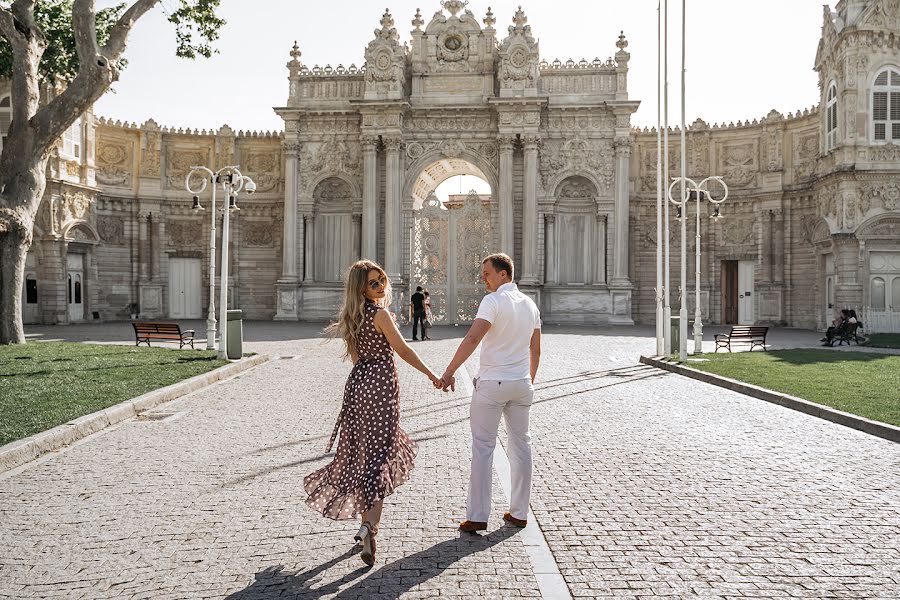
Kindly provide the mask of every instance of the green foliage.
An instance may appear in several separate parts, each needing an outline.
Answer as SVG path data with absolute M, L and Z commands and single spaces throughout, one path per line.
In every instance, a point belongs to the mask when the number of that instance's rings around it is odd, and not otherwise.
M 40 63 L 41 80 L 50 81 L 60 78 L 70 82 L 77 73 L 79 64 L 73 31 L 72 18 L 73 0 L 38 0 L 35 9 L 35 19 L 43 31 L 48 43 Z M 215 16 L 221 0 L 178 0 L 178 8 L 168 13 L 168 19 L 175 27 L 177 45 L 175 55 L 185 58 L 208 57 L 217 52 L 211 44 L 219 38 L 218 30 L 225 25 L 225 20 Z M 96 24 L 98 44 L 105 44 L 116 21 L 127 8 L 126 2 L 98 11 L 96 15 Z M 12 68 L 12 48 L 6 39 L 0 36 L 0 77 L 10 77 Z M 119 69 L 124 68 L 127 63 L 123 58 L 119 63 Z M 1 2 L 0 6 L 7 7 L 8 2 Z
M 40 72 L 42 80 L 51 81 L 58 77 L 70 82 L 77 73 L 79 63 L 76 50 L 72 21 L 72 8 L 73 0 L 38 0 L 35 9 L 35 20 L 43 31 L 48 43 L 40 63 Z M 99 44 L 105 44 L 113 25 L 127 6 L 123 3 L 98 11 L 96 17 L 97 35 Z M 6 38 L 0 37 L 0 76 L 10 77 L 12 69 L 12 49 Z M 124 67 L 124 61 L 120 61 L 120 68 Z

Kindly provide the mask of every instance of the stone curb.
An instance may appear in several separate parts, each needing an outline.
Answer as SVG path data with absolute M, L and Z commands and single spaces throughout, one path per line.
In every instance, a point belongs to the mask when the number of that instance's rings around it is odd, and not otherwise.
M 900 444 L 900 427 L 871 420 L 803 399 L 732 379 L 694 369 L 653 357 L 640 356 L 640 363 L 655 367 L 753 397 L 864 432 Z
M 203 388 L 269 361 L 270 357 L 266 355 L 256 355 L 225 365 L 214 370 L 168 386 L 152 391 L 110 407 L 72 420 L 72 421 L 26 438 L 8 443 L 0 448 L 0 474 L 25 464 L 47 453 L 57 450 L 110 426 L 138 415 L 157 406 Z

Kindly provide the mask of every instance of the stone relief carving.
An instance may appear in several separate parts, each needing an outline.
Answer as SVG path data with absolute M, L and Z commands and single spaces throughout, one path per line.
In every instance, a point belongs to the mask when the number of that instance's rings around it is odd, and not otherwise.
M 144 176 L 156 177 L 160 175 L 160 152 L 161 136 L 159 132 L 155 131 L 144 131 L 144 138 L 145 143 L 142 148 L 141 165 L 141 175 Z
M 750 215 L 745 217 L 737 217 L 729 219 L 722 224 L 723 239 L 730 245 L 734 245 L 755 244 L 757 232 L 757 222 L 755 218 Z
M 765 131 L 763 135 L 765 143 L 764 150 L 765 148 L 766 159 L 765 159 L 767 171 L 772 172 L 780 171 L 782 168 L 782 133 L 780 129 L 771 129 Z
M 891 181 L 887 182 L 870 184 L 864 187 L 863 194 L 863 198 L 872 201 L 878 201 L 885 210 L 897 210 L 900 206 L 900 183 Z
M 615 159 L 613 150 L 608 140 L 586 140 L 579 137 L 568 141 L 553 139 L 543 141 L 539 172 L 541 185 L 547 192 L 553 177 L 563 171 L 584 171 L 593 173 L 600 182 L 604 190 L 609 190 L 613 182 Z
M 460 158 L 466 151 L 484 156 L 496 169 L 499 151 L 496 143 L 452 140 L 441 142 L 422 142 L 414 141 L 406 144 L 406 154 L 410 159 L 415 160 L 426 154 L 436 150 L 448 158 Z
M 689 141 L 690 172 L 697 177 L 705 177 L 709 172 L 709 134 L 690 136 Z M 654 151 L 654 178 L 655 176 L 655 163 L 656 159 Z
M 402 92 L 404 79 L 404 61 L 403 50 L 398 41 L 399 36 L 394 26 L 394 20 L 387 10 L 383 15 L 380 22 L 382 28 L 374 30 L 375 38 L 368 45 L 365 52 L 366 64 L 366 92 L 375 94 L 395 92 Z
M 655 190 L 657 183 L 657 150 L 655 146 L 644 145 L 642 148 L 643 156 L 641 181 L 645 190 Z M 669 169 L 670 177 L 680 173 L 680 148 L 676 146 L 669 148 Z
M 576 177 L 565 180 L 559 188 L 557 196 L 560 198 L 572 199 L 589 198 L 593 198 L 595 194 L 595 190 L 591 182 L 585 179 Z
M 445 71 L 465 71 L 469 70 L 468 62 L 469 54 L 469 42 L 468 37 L 465 32 L 455 27 L 452 27 L 447 30 L 438 36 L 436 54 L 438 65 L 438 70 Z
M 241 229 L 244 245 L 248 247 L 271 247 L 274 243 L 274 236 L 273 229 L 270 223 L 264 222 L 244 222 Z
M 316 187 L 314 194 L 314 198 L 327 200 L 340 199 L 352 199 L 354 195 L 352 189 L 348 183 L 341 179 L 335 177 L 331 177 L 320 182 Z
M 893 240 L 900 239 L 900 219 L 883 219 L 868 226 L 857 234 L 857 238 L 877 238 Z
M 97 228 L 98 232 L 102 241 L 112 245 L 123 245 L 125 242 L 124 227 L 124 221 L 121 217 L 105 216 L 98 217 Z
M 793 140 L 794 152 L 794 167 L 797 180 L 807 179 L 813 174 L 816 167 L 816 160 L 819 150 L 819 142 L 818 133 L 810 133 L 810 134 L 799 136 L 795 136 Z
M 100 138 L 98 142 L 96 157 L 97 164 L 96 173 L 97 182 L 103 185 L 120 186 L 131 186 L 131 159 L 130 144 L 124 143 L 118 143 Z
M 170 220 L 166 222 L 166 236 L 167 242 L 170 247 L 199 247 L 203 238 L 201 222 L 193 221 Z
M 836 184 L 831 184 L 822 187 L 816 194 L 816 207 L 818 215 L 824 217 L 835 216 L 837 213 L 837 200 L 838 192 Z
M 280 181 L 280 157 L 278 153 L 273 151 L 247 151 L 242 154 L 242 161 L 243 172 L 251 177 L 256 184 L 258 193 L 268 192 L 276 189 Z
M 60 215 L 60 223 L 64 224 L 72 220 L 81 220 L 86 219 L 93 199 L 80 192 L 74 193 L 65 193 L 61 196 Z
M 612 131 L 615 126 L 615 118 L 610 115 L 591 115 L 585 114 L 581 115 L 565 114 L 551 114 L 546 117 L 541 125 L 543 129 L 564 130 L 577 130 L 584 131 L 588 129 Z
M 526 25 L 527 19 L 520 6 L 513 18 L 513 25 L 508 27 L 508 35 L 499 47 L 500 65 L 498 76 L 502 95 L 507 95 L 502 90 L 523 90 L 527 88 L 535 88 L 539 72 L 539 56 L 538 45 L 532 35 L 530 25 Z
M 170 149 L 167 155 L 166 182 L 167 189 L 183 189 L 185 177 L 192 166 L 199 165 L 205 165 L 208 161 L 208 150 L 204 149 Z
M 334 138 L 325 142 L 314 144 L 304 144 L 301 154 L 301 184 L 304 188 L 321 173 L 332 172 L 338 172 L 347 174 L 355 178 L 359 178 L 361 167 L 360 151 L 357 144 Z
M 813 242 L 815 229 L 820 222 L 820 218 L 813 215 L 803 215 L 800 220 L 800 231 L 801 239 L 810 244 Z
M 747 186 L 754 182 L 758 171 L 756 146 L 756 142 L 743 142 L 731 144 L 723 144 L 722 148 L 721 171 L 724 175 L 725 180 L 730 186 L 741 187 Z
M 477 116 L 431 116 L 417 115 L 411 119 L 409 124 L 411 129 L 423 131 L 464 131 L 485 130 L 490 129 L 494 126 L 491 115 Z
M 900 146 L 892 143 L 886 145 L 868 148 L 868 157 L 871 161 L 894 162 L 900 162 Z

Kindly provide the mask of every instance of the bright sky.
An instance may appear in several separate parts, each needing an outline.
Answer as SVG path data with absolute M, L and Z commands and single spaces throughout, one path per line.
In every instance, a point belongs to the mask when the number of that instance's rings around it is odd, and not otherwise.
M 174 32 L 159 8 L 144 17 L 133 32 L 126 55 L 130 64 L 114 87 L 94 108 L 98 115 L 140 123 L 151 117 L 166 126 L 216 129 L 225 123 L 237 130 L 281 130 L 284 126 L 271 107 L 284 105 L 287 96 L 286 63 L 294 40 L 298 40 L 304 65 L 362 65 L 364 49 L 378 26 L 385 4 L 390 8 L 402 42 L 409 41 L 416 7 L 420 7 L 426 24 L 440 7 L 438 0 L 390 0 L 377 4 L 370 1 L 222 0 L 222 14 L 228 21 L 217 44 L 220 53 L 209 60 L 186 61 L 174 57 Z M 821 26 L 823 0 L 757 0 L 748 3 L 731 0 L 687 0 L 688 25 L 686 121 L 690 123 L 699 116 L 710 123 L 762 118 L 773 108 L 785 113 L 812 106 L 818 101 L 817 77 L 812 69 Z M 468 7 L 481 22 L 490 5 L 495 16 L 498 41 L 503 39 L 517 6 L 521 3 L 545 59 L 605 59 L 613 55 L 620 28 L 625 31 L 631 55 L 629 78 L 630 98 L 643 101 L 632 122 L 643 127 L 657 124 L 657 0 L 472 0 Z M 680 1 L 670 0 L 670 124 L 680 123 Z M 99 0 L 100 7 L 120 1 Z M 163 5 L 173 6 L 176 0 L 163 0 Z

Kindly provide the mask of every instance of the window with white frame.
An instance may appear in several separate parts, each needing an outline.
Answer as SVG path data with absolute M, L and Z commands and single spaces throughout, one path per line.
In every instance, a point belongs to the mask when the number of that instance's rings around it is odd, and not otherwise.
M 826 100 L 826 135 L 827 145 L 826 150 L 831 150 L 835 148 L 837 144 L 837 136 L 838 132 L 837 121 L 837 88 L 835 83 L 832 83 L 829 88 Z
M 79 117 L 66 131 L 63 138 L 63 152 L 69 157 L 77 159 L 81 158 L 82 121 Z
M 9 130 L 12 118 L 11 99 L 9 95 L 0 98 L 0 150 L 1 152 L 5 143 Z
M 900 70 L 893 68 L 886 68 L 875 77 L 872 94 L 872 113 L 873 141 L 878 142 L 891 142 L 900 143 Z

